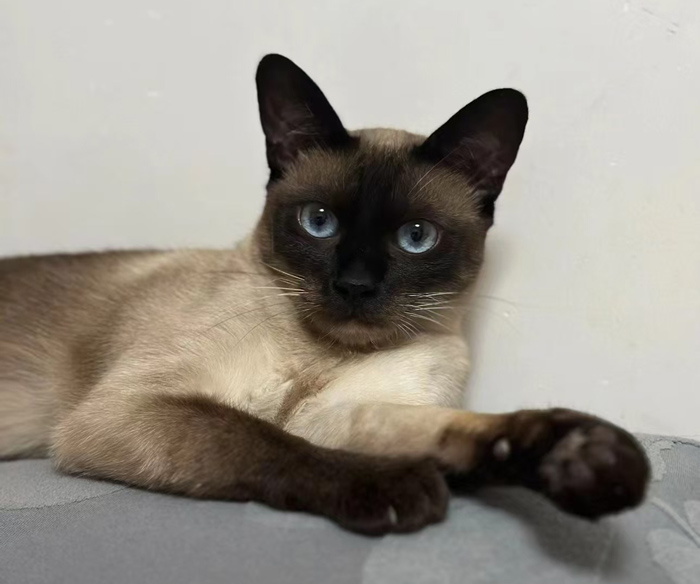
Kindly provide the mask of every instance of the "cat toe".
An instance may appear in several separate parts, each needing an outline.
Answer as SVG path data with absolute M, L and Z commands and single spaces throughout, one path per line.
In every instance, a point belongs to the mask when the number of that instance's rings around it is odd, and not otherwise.
M 354 476 L 344 481 L 338 495 L 334 511 L 330 513 L 331 517 L 343 527 L 349 530 L 363 534 L 379 536 L 388 533 L 405 533 L 417 531 L 426 526 L 443 520 L 446 514 L 449 493 L 444 478 L 432 461 L 421 461 L 419 462 L 390 464 L 377 469 L 364 469 Z
M 548 454 L 544 456 L 538 469 L 542 492 L 563 510 L 584 517 L 594 519 L 607 514 L 615 513 L 637 506 L 643 500 L 650 474 L 648 461 L 642 449 L 631 435 L 611 425 L 602 422 L 573 429 L 557 442 Z

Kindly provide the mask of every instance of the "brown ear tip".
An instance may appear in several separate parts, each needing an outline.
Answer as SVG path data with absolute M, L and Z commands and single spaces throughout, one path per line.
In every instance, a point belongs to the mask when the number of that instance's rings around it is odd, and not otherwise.
M 484 97 L 488 96 L 499 102 L 502 107 L 505 107 L 518 114 L 527 121 L 529 111 L 527 97 L 520 91 L 513 88 L 500 88 L 487 93 Z
M 288 58 L 283 55 L 276 53 L 266 53 L 262 58 L 260 62 L 261 63 L 287 62 L 291 62 Z
M 527 97 L 520 91 L 513 88 L 499 88 L 486 93 L 485 95 L 503 101 L 504 103 L 508 103 L 514 106 L 519 106 L 527 109 Z
M 297 68 L 297 66 L 288 58 L 280 54 L 270 53 L 262 57 L 258 65 L 258 74 L 283 68 Z

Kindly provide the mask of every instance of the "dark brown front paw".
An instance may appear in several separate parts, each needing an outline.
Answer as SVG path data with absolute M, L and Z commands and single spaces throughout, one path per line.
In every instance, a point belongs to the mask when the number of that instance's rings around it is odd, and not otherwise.
M 603 420 L 575 411 L 559 409 L 539 412 L 522 412 L 515 415 L 515 423 L 511 426 L 513 433 L 506 441 L 501 440 L 494 444 L 494 457 L 503 459 L 503 448 L 508 448 L 507 459 L 522 471 L 522 483 L 541 492 L 563 510 L 587 518 L 595 518 L 637 506 L 643 500 L 650 474 L 649 466 L 645 453 L 635 438 L 625 431 Z
M 585 423 L 571 430 L 552 447 L 548 454 L 543 457 L 538 469 L 542 492 L 565 511 L 587 518 L 595 518 L 639 505 L 643 500 L 649 478 L 649 466 L 645 454 L 635 439 L 626 432 L 610 424 L 600 423 Z
M 387 461 L 359 467 L 340 479 L 332 507 L 325 513 L 346 529 L 369 535 L 380 535 L 392 532 L 401 533 L 416 531 L 430 524 L 442 521 L 445 517 L 449 494 L 444 478 L 432 461 L 411 462 Z

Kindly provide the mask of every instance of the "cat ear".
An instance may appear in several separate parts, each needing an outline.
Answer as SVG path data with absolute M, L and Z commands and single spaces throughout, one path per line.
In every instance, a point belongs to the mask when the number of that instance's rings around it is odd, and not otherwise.
M 419 148 L 419 154 L 433 163 L 449 166 L 466 175 L 483 197 L 483 211 L 486 216 L 492 217 L 494 203 L 503 186 L 507 173 L 514 162 L 523 137 L 528 117 L 527 101 L 523 94 L 513 89 L 497 89 L 484 94 L 464 107 L 425 140 Z
M 351 139 L 337 115 L 319 88 L 310 77 L 290 60 L 280 55 L 270 54 L 262 59 L 256 72 L 256 81 L 261 122 L 266 139 L 267 158 L 271 173 L 271 179 L 279 178 L 287 166 L 295 160 L 302 151 L 316 147 L 328 148 L 341 147 L 350 143 Z

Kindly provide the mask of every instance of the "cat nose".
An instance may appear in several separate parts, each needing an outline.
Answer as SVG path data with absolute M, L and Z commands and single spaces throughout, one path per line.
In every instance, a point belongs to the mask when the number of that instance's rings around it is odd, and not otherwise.
M 333 286 L 336 292 L 343 297 L 356 299 L 361 298 L 367 298 L 376 295 L 378 286 L 376 280 L 364 266 L 360 264 L 354 264 L 342 271 L 333 282 Z
M 334 288 L 337 293 L 346 298 L 365 298 L 373 296 L 376 294 L 376 285 L 372 283 L 363 281 L 358 281 L 350 279 L 344 279 L 334 281 Z

